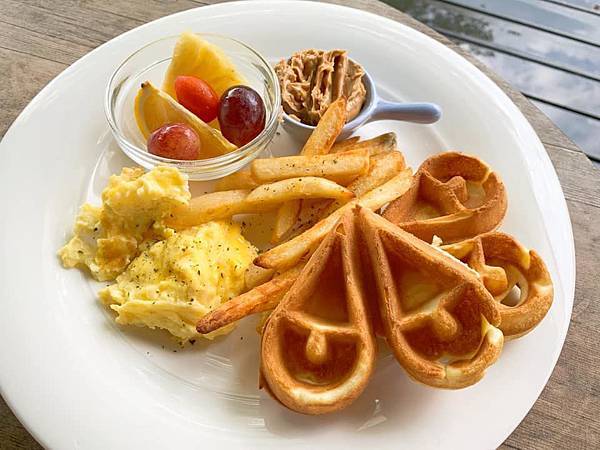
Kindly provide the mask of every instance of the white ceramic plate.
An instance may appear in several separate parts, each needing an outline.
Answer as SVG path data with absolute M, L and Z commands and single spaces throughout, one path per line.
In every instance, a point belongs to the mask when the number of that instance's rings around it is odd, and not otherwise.
M 0 203 L 4 208 L 0 224 L 0 379 L 2 394 L 23 423 L 44 446 L 63 449 L 206 448 L 306 448 L 308 442 L 315 448 L 491 448 L 500 444 L 520 422 L 541 392 L 559 356 L 570 318 L 574 288 L 574 251 L 570 221 L 559 182 L 542 144 L 514 104 L 481 72 L 444 46 L 407 27 L 375 15 L 335 6 L 300 2 L 248 2 L 206 7 L 170 16 L 128 32 L 91 52 L 52 81 L 27 107 L 4 137 L 0 150 Z M 401 149 L 414 168 L 428 155 L 452 148 L 479 155 L 501 174 L 509 193 L 509 211 L 502 229 L 517 236 L 526 245 L 537 249 L 546 261 L 555 284 L 555 304 L 540 326 L 526 337 L 507 344 L 500 359 L 477 386 L 458 391 L 439 391 L 411 382 L 391 356 L 382 357 L 370 385 L 357 402 L 343 412 L 323 417 L 307 417 L 287 411 L 257 388 L 257 339 L 252 318 L 246 320 L 233 334 L 209 346 L 200 345 L 175 353 L 163 334 L 118 328 L 94 297 L 97 286 L 79 271 L 61 269 L 55 252 L 66 241 L 80 203 L 96 199 L 108 176 L 130 162 L 122 156 L 109 134 L 102 107 L 104 90 L 109 74 L 122 59 L 149 41 L 187 29 L 224 33 L 245 41 L 273 60 L 305 47 L 345 48 L 373 74 L 381 94 L 391 99 L 434 101 L 444 108 L 444 118 L 433 127 L 379 121 L 361 130 L 364 137 L 391 130 L 398 132 Z M 288 146 L 284 134 L 274 148 Z

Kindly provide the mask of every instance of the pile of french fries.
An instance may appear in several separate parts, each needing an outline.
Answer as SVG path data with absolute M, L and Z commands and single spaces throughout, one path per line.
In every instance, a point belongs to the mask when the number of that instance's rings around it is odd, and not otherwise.
M 259 255 L 247 271 L 245 281 L 247 291 L 204 316 L 197 324 L 198 333 L 206 334 L 251 314 L 273 310 L 296 279 L 306 261 L 344 213 L 357 205 L 376 211 L 404 193 L 410 186 L 412 175 L 397 147 L 395 133 L 388 133 L 362 141 L 355 137 L 335 143 L 346 121 L 345 99 L 341 98 L 332 103 L 309 138 L 298 156 L 254 160 L 249 168 L 225 177 L 217 183 L 215 192 L 193 198 L 188 206 L 175 213 L 168 224 L 175 228 L 186 228 L 214 220 L 230 218 L 238 214 L 259 214 L 269 211 L 277 211 L 271 241 L 275 246 Z M 303 216 L 303 207 L 317 212 L 310 215 L 317 218 L 311 226 L 291 238 L 292 231 Z

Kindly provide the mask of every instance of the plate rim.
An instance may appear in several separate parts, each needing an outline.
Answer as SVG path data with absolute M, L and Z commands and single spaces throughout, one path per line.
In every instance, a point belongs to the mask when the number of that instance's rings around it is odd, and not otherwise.
M 552 182 L 556 184 L 560 192 L 562 200 L 560 207 L 566 215 L 568 221 L 569 245 L 570 253 L 568 257 L 571 268 L 570 279 L 574 280 L 571 286 L 563 286 L 568 309 L 568 320 L 561 333 L 560 344 L 553 354 L 552 368 L 547 375 L 544 382 L 537 391 L 534 401 L 510 429 L 500 444 L 516 429 L 537 401 L 552 374 L 564 346 L 570 323 L 574 301 L 574 295 L 577 282 L 576 273 L 576 261 L 573 228 L 565 196 L 557 174 L 545 146 L 535 131 L 525 115 L 504 90 L 490 77 L 468 58 L 430 36 L 418 30 L 391 18 L 350 6 L 313 1 L 287 0 L 256 0 L 252 2 L 237 1 L 200 6 L 160 17 L 152 21 L 142 24 L 110 39 L 79 58 L 59 73 L 40 90 L 21 111 L 6 131 L 0 143 L 0 149 L 4 147 L 4 142 L 36 107 L 38 102 L 52 90 L 55 84 L 75 70 L 98 52 L 103 51 L 106 47 L 126 38 L 127 36 L 168 18 L 187 15 L 199 10 L 214 9 L 221 9 L 226 10 L 237 7 L 252 9 L 266 6 L 270 7 L 287 4 L 294 4 L 298 7 L 311 7 L 328 8 L 332 10 L 341 9 L 351 10 L 359 14 L 370 15 L 380 20 L 386 21 L 393 26 L 404 28 L 420 35 L 435 45 L 441 46 L 451 51 L 465 63 L 469 65 L 473 71 L 493 85 L 498 91 L 518 113 L 537 141 L 542 151 L 537 153 L 542 158 L 553 174 Z M 49 442 L 48 438 L 40 435 L 35 424 L 23 415 L 18 405 L 18 399 L 3 388 L 2 380 L 5 376 L 0 370 L 0 395 L 24 428 L 43 446 L 50 447 L 57 442 Z M 547 232 L 546 226 L 543 231 Z

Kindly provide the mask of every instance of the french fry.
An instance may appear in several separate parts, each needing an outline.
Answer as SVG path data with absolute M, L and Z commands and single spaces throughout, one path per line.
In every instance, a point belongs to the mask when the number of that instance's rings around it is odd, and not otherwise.
M 167 225 L 177 229 L 181 229 L 215 220 L 228 218 L 236 214 L 248 212 L 248 205 L 246 198 L 250 192 L 249 190 L 231 190 L 229 191 L 215 192 L 192 198 L 187 207 L 178 209 L 166 221 Z
M 274 223 L 273 230 L 271 237 L 271 243 L 275 244 L 281 241 L 292 229 L 298 218 L 303 202 L 299 200 L 295 200 L 293 201 L 287 202 L 279 207 Z
M 330 151 L 330 153 L 335 153 L 344 151 L 349 150 L 352 145 L 357 144 L 360 138 L 358 136 L 354 136 L 341 141 L 336 142 L 332 147 Z
M 238 214 L 263 212 L 275 209 L 286 201 L 308 198 L 333 198 L 344 204 L 355 196 L 352 192 L 330 180 L 316 177 L 298 177 L 262 185 L 251 191 L 246 189 L 215 192 L 192 198 L 187 206 L 178 209 L 166 221 L 167 225 L 177 229 L 187 228 L 214 220 L 225 219 Z
M 405 167 L 405 163 L 404 158 L 400 152 L 396 151 L 391 151 L 371 156 L 369 169 L 368 173 L 358 178 L 346 187 L 353 192 L 357 198 L 383 184 L 402 171 Z M 344 204 L 336 200 L 332 201 L 325 200 L 324 204 L 328 204 L 321 213 L 321 217 L 326 217 L 334 211 L 341 207 Z
M 328 153 L 341 132 L 346 122 L 347 115 L 346 108 L 346 98 L 340 97 L 329 105 L 326 111 L 311 134 L 300 153 L 302 155 L 308 156 L 319 155 L 323 155 Z
M 230 324 L 247 316 L 255 313 L 267 311 L 272 309 L 278 304 L 297 278 L 301 270 L 303 265 L 298 265 L 270 281 L 255 287 L 251 290 L 230 300 L 201 318 L 197 323 L 197 331 L 202 334 L 206 334 Z
M 403 155 L 398 151 L 389 151 L 371 156 L 370 160 L 369 171 L 363 176 L 358 178 L 346 187 L 353 192 L 358 197 L 363 195 L 384 183 L 400 172 L 405 169 L 406 165 Z
M 266 326 L 268 319 L 273 311 L 274 310 L 270 310 L 266 311 L 263 311 L 255 328 L 257 333 L 262 336 L 262 335 L 264 331 L 264 327 Z M 259 373 L 259 388 L 261 388 L 262 390 L 263 384 L 262 377 L 262 373 Z
M 396 133 L 390 132 L 378 136 L 374 138 L 362 141 L 357 137 L 350 138 L 334 144 L 330 151 L 331 154 L 357 150 L 367 150 L 372 157 L 382 153 L 388 153 L 392 151 L 396 151 L 397 146 Z M 340 206 L 340 204 L 325 200 L 320 207 L 323 211 L 320 216 L 324 217 L 332 212 Z M 303 210 L 306 206 L 302 205 L 302 208 L 298 214 L 298 219 L 306 215 Z M 366 176 L 366 175 L 357 178 L 353 183 Z M 371 188 L 376 187 L 377 183 L 372 183 Z M 279 241 L 272 239 L 273 244 Z M 354 192 L 358 196 L 364 192 L 359 193 Z M 382 180 L 380 184 L 388 180 Z M 275 233 L 272 234 L 275 238 Z
M 356 142 L 350 145 L 344 145 L 340 147 L 336 146 L 332 149 L 331 153 L 345 152 L 355 150 L 367 150 L 371 156 L 385 152 L 397 150 L 397 140 L 395 132 L 390 132 L 377 136 L 374 138 Z
M 276 273 L 273 269 L 267 269 L 257 266 L 254 264 L 250 264 L 245 273 L 245 290 L 249 290 L 254 288 L 271 280 Z
M 240 189 L 253 189 L 259 186 L 259 183 L 253 179 L 251 172 L 247 168 L 234 173 L 222 178 L 216 182 L 215 187 L 215 191 L 239 190 Z
M 347 117 L 346 102 L 345 98 L 340 98 L 331 104 L 311 134 L 301 151 L 300 155 L 306 156 L 323 155 L 328 153 L 339 135 L 346 121 Z M 296 222 L 302 204 L 298 201 L 287 203 L 281 206 L 277 214 L 271 239 L 273 243 L 277 242 L 290 231 Z
M 360 198 L 351 201 L 334 212 L 303 233 L 284 243 L 260 255 L 254 260 L 254 264 L 261 267 L 279 270 L 294 266 L 300 259 L 311 254 L 323 238 L 335 225 L 341 216 L 347 211 L 357 205 L 376 210 L 403 194 L 410 186 L 412 175 L 411 169 L 406 169 L 382 185 L 370 191 Z
M 311 156 L 295 156 L 254 160 L 251 165 L 252 174 L 256 180 L 262 183 L 266 183 L 291 178 L 313 176 L 326 178 L 341 184 L 347 184 L 357 177 L 367 172 L 369 165 L 369 156 L 366 150 L 358 150 L 334 154 Z
M 354 197 L 354 194 L 349 190 L 330 180 L 323 178 L 310 176 L 306 177 L 291 178 L 259 186 L 250 192 L 246 198 L 246 202 L 260 205 L 267 208 L 269 204 L 279 204 L 285 202 L 309 198 L 332 198 L 345 203 Z

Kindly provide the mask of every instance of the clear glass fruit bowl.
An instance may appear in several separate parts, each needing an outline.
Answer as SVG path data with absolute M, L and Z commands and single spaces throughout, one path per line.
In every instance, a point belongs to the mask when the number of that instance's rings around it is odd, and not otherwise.
M 219 47 L 232 61 L 238 70 L 246 79 L 249 85 L 259 93 L 264 101 L 266 114 L 265 128 L 256 138 L 247 144 L 229 153 L 213 158 L 185 161 L 160 157 L 147 152 L 146 142 L 136 123 L 134 112 L 134 103 L 137 92 L 142 82 L 151 81 L 155 86 L 160 87 L 172 57 L 172 53 L 179 36 L 171 36 L 150 43 L 135 52 L 122 62 L 109 79 L 105 97 L 105 111 L 110 128 L 117 142 L 124 153 L 138 164 L 147 169 L 160 165 L 173 166 L 187 174 L 191 180 L 210 180 L 220 178 L 236 171 L 258 156 L 266 147 L 274 137 L 279 123 L 281 96 L 279 84 L 275 72 L 266 59 L 253 49 L 241 42 L 226 36 L 208 33 L 196 33 L 203 39 Z

